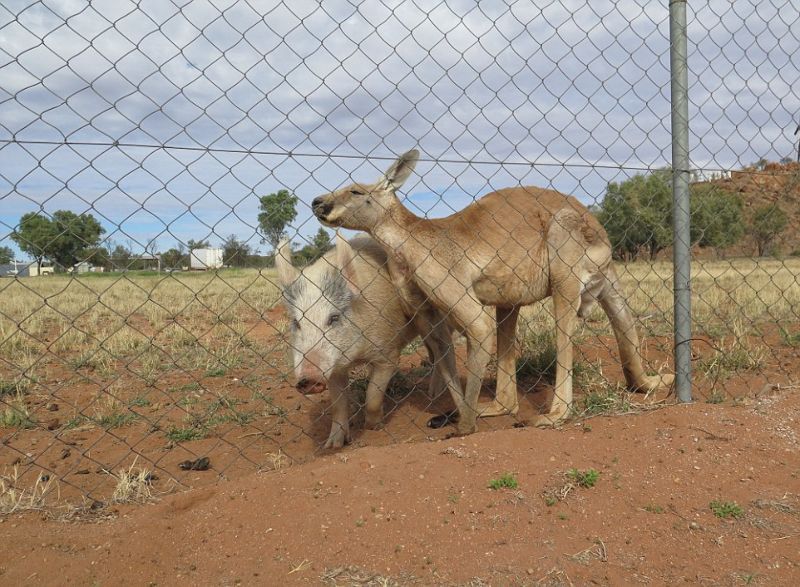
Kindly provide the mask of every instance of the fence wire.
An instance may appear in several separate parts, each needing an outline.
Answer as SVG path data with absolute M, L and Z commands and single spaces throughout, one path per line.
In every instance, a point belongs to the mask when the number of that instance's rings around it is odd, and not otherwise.
M 646 410 L 673 401 L 657 378 L 673 373 L 673 289 L 669 6 L 644 0 L 550 3 L 164 1 L 10 1 L 0 6 L 0 507 L 4 513 L 64 501 L 100 510 L 106 503 L 290 464 L 341 448 L 440 438 L 450 433 L 552 423 L 569 426 L 593 416 Z M 711 1 L 688 7 L 693 386 L 696 402 L 739 402 L 796 384 L 800 339 L 800 170 L 798 66 L 800 10 L 791 1 Z M 639 345 L 626 325 L 624 308 L 630 308 Z M 330 226 L 350 228 L 337 242 Z M 443 417 L 459 406 L 459 422 Z

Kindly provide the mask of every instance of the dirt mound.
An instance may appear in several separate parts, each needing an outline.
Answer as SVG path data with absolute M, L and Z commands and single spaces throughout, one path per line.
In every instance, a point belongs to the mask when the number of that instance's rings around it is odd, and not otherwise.
M 169 496 L 150 506 L 118 506 L 114 520 L 62 523 L 31 514 L 6 518 L 0 525 L 3 554 L 0 570 L 3 584 L 189 584 L 470 585 L 683 583 L 796 585 L 800 579 L 800 395 L 793 390 L 771 390 L 760 397 L 735 403 L 676 406 L 625 417 L 599 417 L 557 430 L 511 429 L 440 441 L 367 448 L 324 456 L 312 462 Z

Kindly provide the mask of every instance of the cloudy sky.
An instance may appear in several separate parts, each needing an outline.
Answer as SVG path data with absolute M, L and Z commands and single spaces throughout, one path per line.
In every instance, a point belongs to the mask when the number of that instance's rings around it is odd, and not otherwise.
M 399 0 L 372 1 L 140 0 L 3 0 L 0 10 L 0 246 L 12 246 L 9 236 L 23 213 L 39 210 L 91 211 L 108 230 L 106 238 L 139 248 L 154 237 L 163 251 L 181 240 L 208 238 L 215 244 L 232 233 L 260 247 L 255 229 L 259 195 L 289 188 L 303 201 L 294 231 L 302 237 L 318 230 L 307 206 L 313 197 L 355 179 L 372 181 L 396 154 L 417 146 L 424 158 L 404 191 L 416 212 L 442 217 L 492 189 L 520 184 L 549 186 L 576 195 L 588 204 L 602 198 L 606 183 L 670 164 L 668 3 L 648 0 L 483 1 Z M 790 0 L 715 0 L 689 3 L 691 148 L 694 168 L 735 169 L 763 157 L 774 160 L 794 154 L 800 100 L 800 8 Z

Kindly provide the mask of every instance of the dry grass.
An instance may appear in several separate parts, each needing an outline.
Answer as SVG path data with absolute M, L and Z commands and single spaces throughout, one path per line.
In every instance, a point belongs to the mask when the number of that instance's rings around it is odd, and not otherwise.
M 20 486 L 21 479 L 19 473 L 18 467 L 14 466 L 10 474 L 0 475 L 0 514 L 4 515 L 26 511 L 43 509 L 46 505 L 47 498 L 51 493 L 56 492 L 56 502 L 58 499 L 58 486 L 54 479 L 41 474 L 38 475 L 33 485 L 28 488 Z
M 62 276 L 0 281 L 0 295 L 3 299 L 3 311 L 0 315 L 0 356 L 17 365 L 30 362 L 32 357 L 56 360 L 76 370 L 91 369 L 101 375 L 113 375 L 117 361 L 126 361 L 146 378 L 155 376 L 156 368 L 174 356 L 176 362 L 187 362 L 188 366 L 218 363 L 226 358 L 231 362 L 230 351 L 234 340 L 240 342 L 248 336 L 248 326 L 277 302 L 279 292 L 272 272 L 251 270 L 214 273 L 169 274 L 160 276 L 119 276 L 76 278 Z
M 721 261 L 695 261 L 692 266 L 692 311 L 696 329 L 702 331 L 731 332 L 729 326 L 736 320 L 747 325 L 767 323 L 800 321 L 800 258 L 781 259 L 736 259 Z M 668 334 L 672 332 L 673 281 L 673 266 L 670 262 L 661 261 L 653 263 L 640 262 L 617 266 L 622 289 L 633 312 L 643 324 L 657 334 Z M 522 315 L 536 330 L 543 326 L 553 327 L 549 300 L 524 309 Z M 600 323 L 600 329 L 609 332 L 605 326 L 607 322 L 601 309 L 596 307 L 587 320 L 591 324 Z
M 241 360 L 236 351 L 248 343 L 249 326 L 278 301 L 279 291 L 272 271 L 244 270 L 218 273 L 182 273 L 159 276 L 55 277 L 0 281 L 4 309 L 0 317 L 0 356 L 22 369 L 43 357 L 59 361 L 76 370 L 89 369 L 101 376 L 112 375 L 121 360 L 146 380 L 156 379 L 161 368 L 171 364 L 187 369 L 231 368 Z M 693 264 L 693 314 L 697 328 L 725 334 L 734 319 L 746 324 L 800 320 L 800 258 L 783 259 L 737 259 L 726 261 L 698 261 Z M 672 329 L 672 266 L 669 262 L 639 263 L 618 266 L 622 287 L 636 316 L 656 333 L 668 334 Z M 526 327 L 538 330 L 553 328 L 549 300 L 523 310 Z M 601 310 L 595 309 L 588 321 L 592 330 L 608 331 Z M 275 323 L 275 335 L 279 335 L 284 325 Z
M 152 488 L 153 472 L 145 468 L 135 468 L 135 459 L 129 469 L 121 472 L 115 475 L 116 483 L 112 498 L 113 503 L 143 503 L 152 499 Z
M 179 273 L 160 275 L 97 276 L 74 278 L 63 276 L 0 281 L 3 310 L 0 314 L 0 379 L 6 400 L 12 395 L 21 396 L 35 379 L 33 373 L 54 365 L 98 383 L 125 376 L 153 388 L 168 372 L 181 372 L 193 378 L 222 377 L 241 366 L 256 365 L 277 348 L 287 325 L 283 319 L 268 324 L 268 343 L 254 335 L 253 324 L 264 324 L 264 314 L 280 299 L 274 271 L 236 270 L 217 273 Z M 800 258 L 783 259 L 737 259 L 725 261 L 698 261 L 693 264 L 693 312 L 696 330 L 719 342 L 738 337 L 733 325 L 752 330 L 754 325 L 778 322 L 789 329 L 800 321 Z M 618 266 L 623 291 L 650 345 L 651 337 L 672 335 L 672 266 L 669 262 L 639 263 Z M 547 341 L 531 339 L 530 333 L 551 333 L 554 327 L 549 300 L 523 309 L 519 338 L 547 347 Z M 578 331 L 577 338 L 612 335 L 608 322 L 598 307 Z M 9 421 L 19 414 L 18 404 L 3 417 Z M 547 365 L 532 365 L 536 370 Z

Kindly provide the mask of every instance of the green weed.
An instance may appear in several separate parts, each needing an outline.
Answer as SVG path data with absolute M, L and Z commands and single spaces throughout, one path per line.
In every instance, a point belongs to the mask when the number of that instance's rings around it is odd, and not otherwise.
M 579 487 L 589 488 L 593 487 L 598 481 L 600 473 L 594 469 L 588 469 L 583 471 L 573 468 L 566 472 L 567 477 L 576 483 Z
M 493 490 L 498 490 L 503 488 L 514 489 L 518 488 L 518 482 L 513 474 L 509 472 L 504 474 L 500 477 L 496 479 L 491 479 L 488 484 L 488 487 Z
M 737 519 L 743 517 L 744 513 L 743 509 L 736 502 L 730 501 L 715 500 L 710 502 L 709 507 L 715 516 L 722 519 L 728 519 L 732 518 Z

